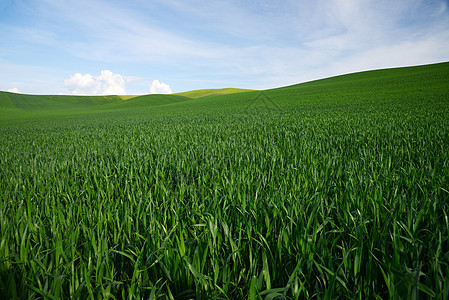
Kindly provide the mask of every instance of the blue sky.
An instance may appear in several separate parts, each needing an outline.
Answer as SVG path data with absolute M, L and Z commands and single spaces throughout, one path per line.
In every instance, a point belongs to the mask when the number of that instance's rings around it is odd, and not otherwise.
M 134 94 L 178 92 L 195 89 L 232 87 L 261 89 L 278 87 L 335 75 L 365 70 L 449 61 L 449 0 L 271 0 L 264 1 L 248 0 L 239 1 L 159 0 L 0 0 L 0 90 L 36 94 Z

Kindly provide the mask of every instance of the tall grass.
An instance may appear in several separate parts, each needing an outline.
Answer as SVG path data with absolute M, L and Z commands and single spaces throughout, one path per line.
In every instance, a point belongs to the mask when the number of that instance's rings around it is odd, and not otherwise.
M 383 96 L 368 102 L 368 94 L 359 93 L 364 102 L 343 88 L 332 90 L 347 96 L 335 101 L 325 92 L 304 99 L 293 89 L 266 92 L 280 108 L 248 110 L 246 104 L 255 93 L 181 102 L 175 105 L 66 116 L 40 116 L 15 122 L 3 122 L 0 128 L 0 295 L 14 299 L 31 298 L 192 299 L 281 299 L 388 298 L 392 299 L 447 298 L 449 294 L 449 208 L 449 99 L 444 89 L 420 94 L 383 90 Z

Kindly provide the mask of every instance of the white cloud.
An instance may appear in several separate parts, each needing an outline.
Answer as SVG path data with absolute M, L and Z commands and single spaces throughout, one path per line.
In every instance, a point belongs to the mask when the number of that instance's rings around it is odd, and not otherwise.
M 158 80 L 154 80 L 150 88 L 150 94 L 171 94 L 172 92 L 172 90 L 168 84 L 159 82 Z
M 13 93 L 20 93 L 20 92 L 18 88 L 14 87 L 14 88 L 9 89 L 6 91 Z
M 125 80 L 123 76 L 119 74 L 115 74 L 108 70 L 104 70 L 100 72 L 100 76 L 92 76 L 91 74 L 87 74 L 83 75 L 79 73 L 74 74 L 73 76 L 68 79 L 64 80 L 64 84 L 70 92 L 70 93 L 78 95 L 126 95 L 126 87 Z

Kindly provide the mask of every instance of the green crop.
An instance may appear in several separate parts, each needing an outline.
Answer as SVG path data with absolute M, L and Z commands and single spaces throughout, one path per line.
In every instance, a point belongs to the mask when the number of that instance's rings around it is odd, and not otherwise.
M 137 97 L 124 101 L 115 96 L 86 98 L 14 95 L 7 93 L 0 94 L 0 296 L 15 299 L 37 298 L 114 299 L 301 299 L 368 298 L 389 299 L 447 298 L 449 294 L 449 63 L 418 67 L 376 71 L 347 75 L 278 89 L 190 99 L 185 97 L 156 95 Z M 34 98 L 44 105 L 35 109 Z M 264 102 L 251 101 L 262 94 Z

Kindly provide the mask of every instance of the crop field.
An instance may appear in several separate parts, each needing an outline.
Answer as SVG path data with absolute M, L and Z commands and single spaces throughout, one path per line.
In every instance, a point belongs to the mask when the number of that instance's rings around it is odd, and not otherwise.
M 0 298 L 31 299 L 293 299 L 448 299 L 449 290 L 449 63 L 356 73 L 277 89 L 190 98 L 179 95 L 149 95 L 123 100 L 119 97 L 32 96 L 0 92 Z

